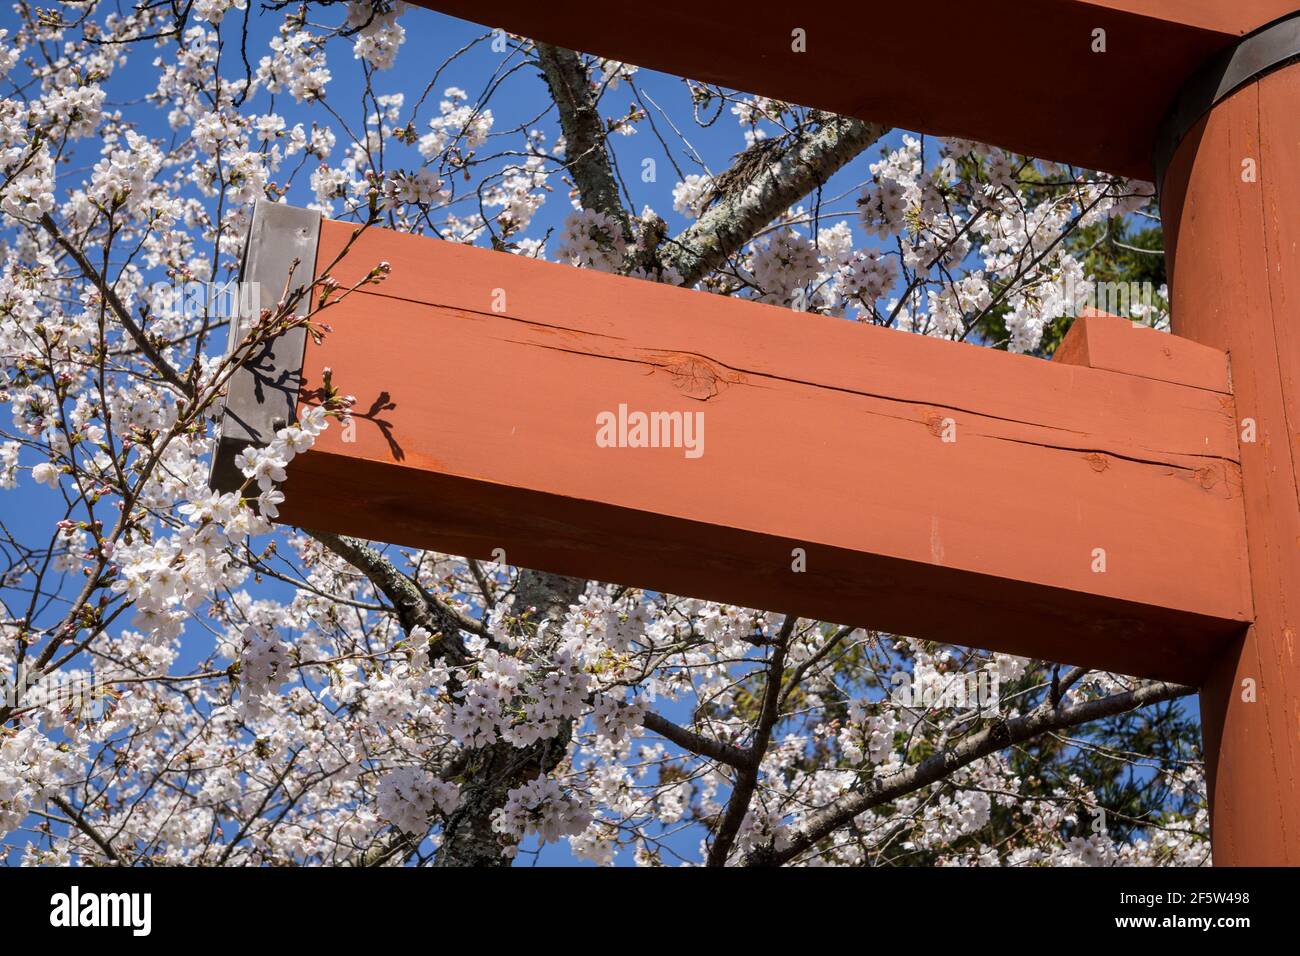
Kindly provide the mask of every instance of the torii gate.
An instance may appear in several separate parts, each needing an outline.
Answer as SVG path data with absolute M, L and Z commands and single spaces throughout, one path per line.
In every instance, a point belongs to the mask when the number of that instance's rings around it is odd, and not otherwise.
M 490 5 L 495 27 L 576 49 L 908 129 L 967 137 L 1049 159 L 1155 180 L 1161 188 L 1175 337 L 1100 315 L 1079 319 L 1051 362 L 375 229 L 365 233 L 335 277 L 349 284 L 379 258 L 394 264 L 390 279 L 331 308 L 332 334 L 316 345 L 299 330 L 276 340 L 230 388 L 213 483 L 228 486 L 235 452 L 292 418 L 299 391 L 319 388 L 325 367 L 360 403 L 355 437 L 335 428 L 290 466 L 281 521 L 487 559 L 503 548 L 510 563 L 1199 685 L 1216 864 L 1300 864 L 1300 671 L 1295 658 L 1300 607 L 1300 24 L 1294 0 L 1001 0 L 815 10 L 758 0 L 741 17 L 695 0 L 660 0 L 628 25 L 613 11 L 508 0 Z M 246 277 L 281 291 L 292 258 L 325 268 L 354 229 L 284 205 L 258 204 L 246 256 Z M 596 443 L 597 415 L 704 411 L 703 455 L 666 447 L 616 451 Z M 488 13 L 476 0 L 420 0 L 422 5 L 477 20 Z M 956 503 L 958 490 L 1007 487 L 1001 498 Z M 887 500 L 861 492 L 874 473 L 891 484 Z M 910 42 L 924 30 L 928 57 L 920 76 Z M 448 412 L 442 395 L 483 396 Z M 805 30 L 806 53 L 792 50 L 792 30 Z M 965 78 L 977 67 L 985 86 L 970 90 Z

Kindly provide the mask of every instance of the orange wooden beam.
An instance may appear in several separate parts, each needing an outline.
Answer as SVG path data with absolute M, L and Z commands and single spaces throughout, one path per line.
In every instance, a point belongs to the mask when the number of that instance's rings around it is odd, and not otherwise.
M 318 387 L 327 366 L 337 387 L 359 398 L 355 436 L 336 426 L 290 466 L 283 521 L 485 559 L 498 547 L 515 564 L 1143 675 L 1194 682 L 1251 615 L 1233 412 L 1221 351 L 1128 327 L 1131 350 L 1150 359 L 1120 370 L 1046 361 L 373 228 L 363 235 L 334 277 L 349 285 L 382 259 L 393 265 L 389 279 L 330 308 L 324 344 L 307 343 L 302 371 L 305 394 Z M 600 447 L 597 416 L 620 410 L 702 416 L 702 455 L 681 447 Z M 354 227 L 326 221 L 319 232 L 318 268 L 334 259 Z
M 1180 88 L 1195 69 L 1246 33 L 1298 9 L 1296 0 L 947 0 L 923 4 L 807 4 L 754 0 L 739 15 L 733 6 L 686 0 L 658 0 L 651 11 L 597 10 L 578 4 L 541 4 L 528 0 L 416 0 L 420 5 L 544 41 L 703 81 L 916 131 L 973 139 L 1044 158 L 1151 180 L 1157 126 Z M 791 48 L 794 29 L 805 30 L 806 52 Z M 1105 30 L 1105 53 L 1095 52 L 1094 30 Z

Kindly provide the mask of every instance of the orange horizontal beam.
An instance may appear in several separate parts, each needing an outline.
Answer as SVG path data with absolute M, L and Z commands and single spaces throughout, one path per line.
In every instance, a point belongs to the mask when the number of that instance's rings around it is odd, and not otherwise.
M 319 387 L 327 366 L 337 388 L 358 398 L 355 434 L 336 426 L 290 465 L 282 521 L 485 559 L 500 547 L 518 565 L 1137 674 L 1192 682 L 1251 614 L 1232 402 L 1224 384 L 1206 374 L 1223 353 L 1180 341 L 1181 367 L 1163 379 L 1041 360 L 372 228 L 364 234 L 333 276 L 348 286 L 381 259 L 392 263 L 390 278 L 329 308 L 324 343 L 307 343 L 302 368 L 304 395 Z M 638 412 L 702 414 L 702 443 L 687 447 L 602 447 L 597 438 L 602 413 L 620 414 Z M 318 269 L 334 259 L 354 227 L 325 221 L 319 234 Z M 1133 331 L 1135 347 L 1161 348 L 1175 339 Z
M 1242 35 L 1297 9 L 1296 0 L 949 0 L 918 5 L 866 3 L 821 5 L 755 0 L 739 11 L 728 5 L 685 0 L 658 0 L 651 10 L 509 0 L 416 0 L 420 5 L 536 39 L 711 83 L 921 132 L 968 138 L 1044 158 L 1151 180 L 1155 128 L 1186 79 L 1201 65 Z M 792 50 L 792 30 L 805 30 L 806 52 Z M 1105 52 L 1094 52 L 1094 30 L 1105 30 Z

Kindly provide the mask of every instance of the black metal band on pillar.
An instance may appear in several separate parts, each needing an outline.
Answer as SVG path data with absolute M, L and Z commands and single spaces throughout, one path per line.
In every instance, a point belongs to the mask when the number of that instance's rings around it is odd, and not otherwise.
M 1189 130 L 1218 103 L 1241 87 L 1264 74 L 1300 58 L 1300 10 L 1260 28 L 1245 36 L 1232 47 L 1215 57 L 1193 74 L 1175 97 L 1157 129 L 1153 152 L 1153 164 L 1157 189 L 1162 190 L 1164 174 L 1177 148 Z

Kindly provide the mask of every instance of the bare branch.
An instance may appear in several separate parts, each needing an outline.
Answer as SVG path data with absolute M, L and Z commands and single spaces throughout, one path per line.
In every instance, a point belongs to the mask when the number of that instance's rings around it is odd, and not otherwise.
M 643 719 L 643 726 L 666 739 L 695 754 L 738 768 L 748 766 L 751 762 L 749 751 L 699 734 L 672 722 L 654 712 L 647 712 Z

